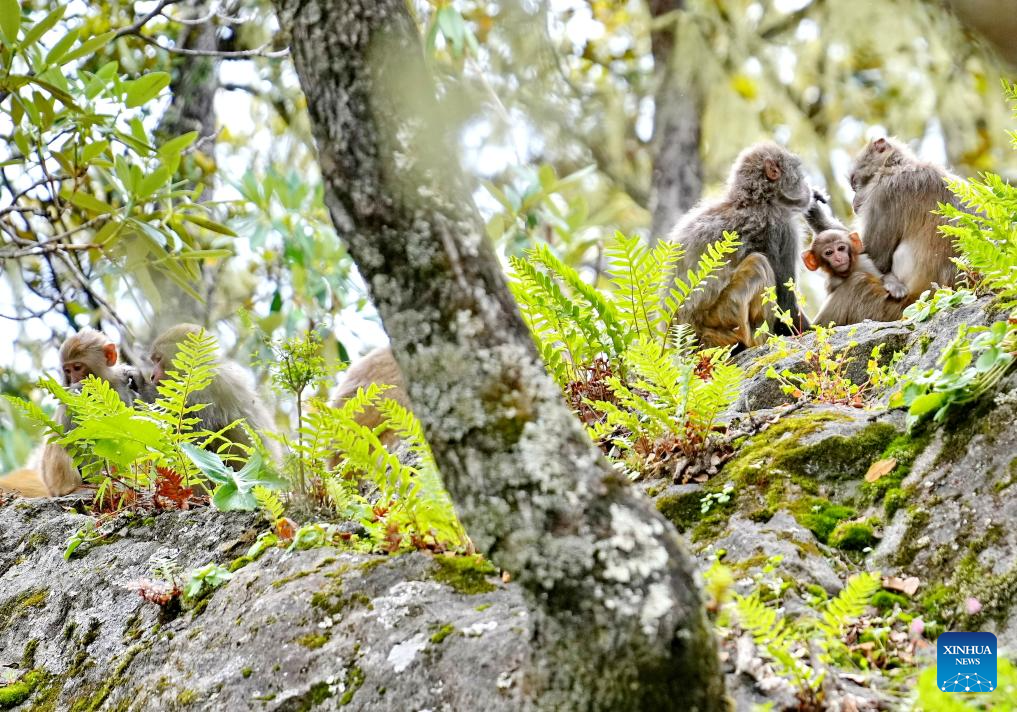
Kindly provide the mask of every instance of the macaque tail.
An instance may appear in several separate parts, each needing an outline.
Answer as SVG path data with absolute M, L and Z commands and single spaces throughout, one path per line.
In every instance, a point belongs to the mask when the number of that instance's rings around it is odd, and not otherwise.
M 41 479 L 40 473 L 36 469 L 25 467 L 0 476 L 0 491 L 10 492 L 29 497 L 46 497 L 50 495 Z

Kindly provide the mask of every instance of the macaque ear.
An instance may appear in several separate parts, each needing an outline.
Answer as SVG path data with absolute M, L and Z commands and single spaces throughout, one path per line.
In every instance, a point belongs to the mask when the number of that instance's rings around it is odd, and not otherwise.
M 103 351 L 106 359 L 107 366 L 112 366 L 116 364 L 118 359 L 118 354 L 116 345 L 112 344 L 108 344 L 103 347 Z
M 884 152 L 889 148 L 889 144 L 885 138 L 879 138 L 874 142 L 873 146 L 877 152 Z
M 802 259 L 804 264 L 808 270 L 813 271 L 817 270 L 819 266 L 818 260 L 812 251 L 808 251 L 802 254 Z
M 775 182 L 780 179 L 782 172 L 780 166 L 772 159 L 764 159 L 764 173 L 767 179 L 772 182 Z
M 851 243 L 853 249 L 856 254 L 861 254 L 864 250 L 864 245 L 862 240 L 858 232 L 851 232 L 848 237 Z

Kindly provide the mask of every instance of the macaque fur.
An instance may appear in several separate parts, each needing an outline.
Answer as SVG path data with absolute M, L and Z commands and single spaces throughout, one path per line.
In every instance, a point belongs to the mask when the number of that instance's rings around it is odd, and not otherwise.
M 803 262 L 810 271 L 822 270 L 826 276 L 828 296 L 815 321 L 819 325 L 856 323 L 867 318 L 879 321 L 890 321 L 899 319 L 907 302 L 901 299 L 907 295 L 906 286 L 892 274 L 882 274 L 864 250 L 864 246 L 858 233 L 832 228 L 817 235 L 808 249 L 802 255 Z
M 345 372 L 333 399 L 333 404 L 338 408 L 355 394 L 359 388 L 365 388 L 372 384 L 391 386 L 382 393 L 382 398 L 394 400 L 405 408 L 410 408 L 405 381 L 390 347 L 380 347 L 371 351 L 361 358 L 352 362 Z M 369 407 L 355 417 L 356 421 L 362 426 L 373 429 L 381 423 L 383 418 L 380 412 L 374 407 Z M 381 435 L 382 443 L 390 445 L 397 439 L 391 431 L 387 431 Z
M 149 401 L 154 400 L 155 390 L 148 378 L 137 368 L 119 363 L 117 346 L 103 333 L 87 328 L 65 340 L 60 349 L 61 366 L 65 387 L 76 391 L 84 379 L 91 375 L 107 381 L 129 407 L 138 399 Z M 32 453 L 27 466 L 0 478 L 0 488 L 19 492 L 28 496 L 59 496 L 74 491 L 83 483 L 80 473 L 66 450 L 56 443 L 47 442 Z M 61 405 L 55 417 L 67 431 L 74 426 L 65 407 Z
M 676 269 L 675 278 L 682 277 L 695 267 L 709 245 L 721 239 L 724 231 L 737 232 L 741 243 L 726 265 L 689 295 L 678 311 L 676 322 L 691 324 L 703 346 L 756 345 L 754 331 L 764 323 L 773 324 L 771 310 L 761 302 L 764 290 L 775 286 L 778 307 L 789 312 L 796 326 L 805 330 L 809 325 L 797 303 L 794 293 L 783 285 L 795 276 L 801 239 L 796 218 L 812 204 L 814 194 L 806 179 L 798 157 L 774 143 L 764 142 L 749 147 L 741 153 L 733 165 L 725 194 L 720 198 L 702 203 L 684 217 L 674 228 L 668 239 L 682 243 L 685 252 Z
M 954 286 L 957 269 L 951 260 L 957 255 L 951 241 L 937 231 L 946 219 L 934 213 L 940 203 L 959 206 L 959 201 L 946 185 L 949 173 L 935 164 L 921 161 L 902 143 L 893 139 L 879 138 L 869 143 L 856 158 L 850 176 L 851 187 L 855 192 L 852 205 L 859 220 L 859 232 L 876 269 L 883 274 L 892 274 L 906 289 L 901 308 L 912 302 L 935 283 L 942 287 Z M 817 234 L 830 229 L 847 230 L 844 226 L 816 205 L 805 216 Z M 849 293 L 841 292 L 838 300 L 851 298 Z M 880 318 L 875 313 L 861 318 Z
M 272 417 L 261 397 L 256 393 L 252 374 L 242 366 L 230 360 L 219 358 L 215 365 L 215 377 L 205 389 L 190 394 L 188 404 L 207 404 L 193 415 L 201 421 L 194 427 L 216 433 L 241 418 L 253 431 L 260 434 L 272 428 Z M 176 355 L 180 344 L 191 334 L 197 334 L 203 330 L 199 325 L 183 323 L 169 328 L 155 340 L 150 350 L 150 358 L 154 367 L 153 380 L 157 383 L 165 378 L 167 370 L 173 370 L 172 362 Z M 224 452 L 228 455 L 243 456 L 246 448 L 254 446 L 244 427 L 234 426 L 221 434 L 230 442 L 244 447 L 227 447 Z M 280 457 L 279 445 L 265 436 L 262 441 L 269 455 L 277 462 Z M 219 450 L 222 440 L 208 444 L 210 449 Z M 239 463 L 232 461 L 232 465 L 239 467 Z

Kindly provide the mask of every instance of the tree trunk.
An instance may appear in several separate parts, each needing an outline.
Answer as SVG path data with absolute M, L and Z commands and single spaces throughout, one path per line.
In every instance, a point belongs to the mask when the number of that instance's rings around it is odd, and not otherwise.
M 700 149 L 701 126 L 700 121 L 701 104 L 697 89 L 686 72 L 680 71 L 675 54 L 674 23 L 668 23 L 667 27 L 656 30 L 650 35 L 658 84 L 655 99 L 654 122 L 654 158 L 651 182 L 650 207 L 652 218 L 650 242 L 665 238 L 678 219 L 694 205 L 701 195 L 703 183 Z M 650 15 L 655 19 L 684 9 L 685 0 L 649 0 Z
M 370 289 L 447 486 L 476 547 L 513 575 L 531 599 L 534 658 L 528 666 L 525 692 L 531 705 L 544 709 L 593 710 L 665 709 L 718 710 L 726 706 L 714 643 L 692 575 L 692 564 L 673 528 L 602 457 L 564 403 L 559 390 L 547 374 L 507 287 L 457 161 L 448 121 L 442 119 L 417 30 L 402 0 L 275 0 L 284 31 L 289 32 L 293 57 L 307 100 L 331 217 Z

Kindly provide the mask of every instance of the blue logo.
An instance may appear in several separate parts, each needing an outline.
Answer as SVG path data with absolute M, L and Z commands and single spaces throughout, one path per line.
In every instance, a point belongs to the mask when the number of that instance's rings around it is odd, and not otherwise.
M 997 640 L 995 634 L 983 632 L 946 632 L 937 637 L 937 685 L 943 692 L 986 692 L 995 690 L 997 685 Z

